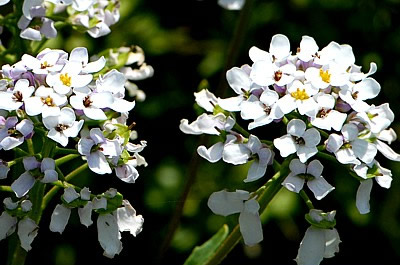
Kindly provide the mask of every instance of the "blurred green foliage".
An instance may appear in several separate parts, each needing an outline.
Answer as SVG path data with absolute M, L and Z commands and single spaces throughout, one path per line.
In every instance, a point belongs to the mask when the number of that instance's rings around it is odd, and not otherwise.
M 95 224 L 87 229 L 72 220 L 63 235 L 51 233 L 46 226 L 49 222 L 52 207 L 45 213 L 42 227 L 29 255 L 27 264 L 100 264 L 152 264 L 161 260 L 161 264 L 182 264 L 193 248 L 210 238 L 225 222 L 232 228 L 237 222 L 238 215 L 226 217 L 216 216 L 207 208 L 207 199 L 211 193 L 225 188 L 231 190 L 238 188 L 253 191 L 270 177 L 271 169 L 263 179 L 251 184 L 242 183 L 247 171 L 246 166 L 231 166 L 220 162 L 213 164 L 201 160 L 196 178 L 185 205 L 179 227 L 172 241 L 171 247 L 161 259 L 157 255 L 167 232 L 168 224 L 178 202 L 187 179 L 191 157 L 195 156 L 199 137 L 182 134 L 178 129 L 180 118 L 194 120 L 197 114 L 193 107 L 194 99 L 193 94 L 201 83 L 214 92 L 221 81 L 227 87 L 223 71 L 230 42 L 239 17 L 239 12 L 223 10 L 214 0 L 159 1 L 153 0 L 121 0 L 121 21 L 113 27 L 110 35 L 95 40 L 64 27 L 57 38 L 48 42 L 48 47 L 59 48 L 69 51 L 78 46 L 86 46 L 92 55 L 106 48 L 134 45 L 139 45 L 145 50 L 147 63 L 155 68 L 155 77 L 136 83 L 147 95 L 146 102 L 136 104 L 131 119 L 136 122 L 140 138 L 148 141 L 148 146 L 143 153 L 150 165 L 146 168 L 139 168 L 140 176 L 136 184 L 128 185 L 121 182 L 114 176 L 99 176 L 93 181 L 98 192 L 103 192 L 109 186 L 116 187 L 145 218 L 144 229 L 136 238 L 123 238 L 124 251 L 112 261 L 104 257 L 98 244 Z M 237 55 L 236 67 L 249 62 L 248 51 L 252 45 L 268 51 L 271 36 L 278 33 L 286 34 L 291 42 L 293 52 L 297 47 L 303 35 L 313 36 L 321 49 L 331 41 L 350 44 L 356 57 L 356 63 L 363 66 L 363 71 L 368 71 L 371 60 L 378 64 L 378 72 L 373 76 L 382 86 L 381 96 L 371 102 L 378 103 L 389 102 L 397 118 L 400 114 L 400 88 L 398 79 L 400 75 L 400 0 L 306 0 L 272 1 L 260 0 L 255 2 L 248 27 Z M 394 179 L 390 191 L 374 185 L 371 198 L 371 214 L 361 216 L 355 208 L 355 198 L 358 182 L 333 165 L 325 162 L 324 177 L 337 188 L 321 202 L 315 202 L 315 207 L 327 210 L 337 210 L 337 227 L 342 241 L 339 254 L 332 259 L 324 260 L 324 264 L 398 264 L 400 260 L 400 165 L 382 160 L 382 165 L 392 170 Z M 240 243 L 222 264 L 294 264 L 299 243 L 308 225 L 304 218 L 307 209 L 295 194 L 282 190 L 262 216 L 264 227 L 264 241 L 258 246 L 246 248 Z M 256 129 L 256 133 L 260 138 L 271 139 L 279 134 L 279 129 Z M 400 123 L 398 117 L 392 125 L 400 136 Z M 0 244 L 0 257 L 6 247 L 3 240 Z M 399 153 L 399 140 L 391 145 Z M 226 95 L 231 95 L 229 88 Z

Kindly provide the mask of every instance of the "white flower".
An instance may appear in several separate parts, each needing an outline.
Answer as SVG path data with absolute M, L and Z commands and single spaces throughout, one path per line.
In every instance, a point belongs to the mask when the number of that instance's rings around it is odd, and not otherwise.
M 335 253 L 339 251 L 339 243 L 341 242 L 337 230 L 334 228 L 321 228 L 311 225 L 307 230 L 303 239 L 300 244 L 296 261 L 298 265 L 318 265 L 325 258 L 329 258 L 334 257 Z M 311 221 L 317 224 L 323 221 L 328 222 L 334 222 L 335 210 L 325 214 L 321 210 L 311 209 L 309 215 Z
M 309 83 L 304 83 L 298 80 L 296 80 L 288 87 L 287 94 L 278 100 L 278 105 L 284 114 L 290 113 L 297 108 L 301 115 L 306 115 L 311 118 L 315 117 L 318 111 L 318 105 L 315 101 L 312 96 L 316 94 L 319 91 Z
M 25 100 L 25 110 L 29 116 L 35 116 L 41 114 L 43 118 L 51 116 L 58 116 L 60 112 L 60 107 L 67 104 L 67 96 L 56 93 L 53 88 L 41 86 L 36 90 L 34 98 L 33 96 Z
M 96 93 L 92 92 L 89 88 L 84 88 L 80 90 L 73 90 L 77 94 L 70 97 L 70 103 L 73 108 L 77 110 L 82 110 L 85 115 L 89 118 L 95 120 L 106 120 L 107 117 L 102 109 L 110 107 L 114 103 L 114 99 L 113 95 L 109 92 L 102 92 Z
M 294 159 L 290 162 L 289 167 L 291 171 L 282 183 L 284 187 L 293 192 L 299 193 L 302 189 L 306 179 L 307 181 L 307 185 L 314 195 L 317 200 L 321 200 L 323 198 L 334 189 L 322 176 L 323 165 L 317 160 L 312 160 L 308 165 L 301 163 L 299 159 Z
M 338 161 L 343 164 L 354 164 L 359 165 L 360 163 L 359 159 L 364 162 L 368 164 L 372 162 L 377 152 L 377 147 L 373 144 L 363 139 L 359 139 L 358 136 L 359 132 L 357 126 L 354 124 L 345 124 L 341 130 L 342 136 L 335 134 L 331 134 L 328 139 L 326 143 L 326 147 L 327 151 L 334 153 Z
M 31 171 L 35 169 L 40 167 L 41 174 L 41 183 L 50 183 L 56 181 L 58 178 L 58 174 L 55 170 L 55 161 L 50 158 L 43 158 L 41 163 L 37 161 L 35 157 L 24 157 L 23 161 L 24 167 L 26 171 L 22 174 L 12 183 L 11 187 L 14 192 L 18 198 L 25 196 L 34 185 L 36 180 L 35 178 L 40 176 L 33 176 Z
M 76 137 L 83 125 L 84 120 L 76 121 L 75 113 L 70 107 L 65 107 L 61 109 L 59 116 L 50 116 L 43 118 L 43 123 L 45 127 L 49 130 L 47 137 L 59 143 L 63 146 L 66 146 L 68 143 L 68 137 Z
M 124 207 L 121 207 L 112 213 L 108 214 L 100 214 L 97 220 L 98 235 L 98 239 L 102 248 L 104 249 L 103 255 L 109 258 L 113 258 L 115 255 L 120 253 L 122 249 L 121 236 L 120 232 L 128 231 L 134 236 L 141 232 L 144 220 L 141 215 L 136 215 L 136 211 L 130 204 L 126 199 L 123 202 Z
M 54 50 L 46 49 L 41 52 L 36 58 L 30 55 L 26 54 L 22 56 L 21 60 L 26 67 L 36 74 L 47 74 L 50 72 L 60 72 L 64 65 L 59 62 L 60 54 L 58 51 Z
M 21 245 L 22 248 L 27 251 L 31 250 L 31 244 L 37 235 L 39 227 L 37 225 L 33 220 L 27 217 L 18 222 L 18 231 L 17 233 L 19 237 Z
M 245 0 L 218 0 L 218 4 L 226 9 L 231 10 L 238 10 L 242 9 L 243 6 L 245 2 Z
M 254 245 L 258 243 L 263 240 L 263 235 L 261 222 L 259 212 L 260 207 L 258 203 L 254 198 L 249 200 L 250 194 L 246 191 L 240 190 L 235 191 L 237 192 L 231 192 L 223 191 L 215 192 L 209 197 L 208 204 L 209 208 L 216 214 L 220 215 L 225 216 L 236 213 L 240 213 L 239 220 L 240 230 L 246 245 Z
M 379 83 L 375 79 L 368 77 L 357 83 L 353 85 L 344 87 L 339 91 L 339 95 L 341 99 L 348 103 L 355 111 L 359 112 L 363 112 L 367 111 L 370 107 L 364 100 L 375 98 L 379 94 L 381 87 Z
M 255 95 L 250 95 L 249 99 L 241 104 L 241 117 L 244 119 L 251 119 L 255 120 L 248 125 L 249 130 L 254 128 L 268 124 L 272 122 L 273 120 L 282 118 L 284 114 L 280 108 L 277 103 L 279 98 L 279 96 L 276 91 L 266 88 L 262 93 L 259 99 Z
M 372 178 L 374 178 L 378 184 L 382 187 L 387 189 L 390 188 L 392 180 L 392 174 L 390 170 L 382 167 L 377 161 L 373 161 L 373 163 L 366 165 L 367 164 L 356 165 L 353 170 L 361 177 L 365 180 L 361 180 L 357 191 L 356 198 L 356 206 L 360 213 L 361 214 L 366 214 L 370 212 L 370 207 L 369 203 L 370 197 L 370 193 L 372 189 L 373 183 Z
M 55 38 L 57 35 L 57 31 L 54 24 L 54 21 L 50 19 L 45 17 L 46 9 L 41 6 L 32 6 L 29 11 L 29 17 L 24 16 L 26 15 L 21 16 L 17 24 L 18 28 L 21 29 L 20 37 L 24 39 L 39 41 L 41 40 L 43 34 L 47 38 Z M 39 18 L 42 23 L 41 25 L 36 25 L 33 27 L 28 27 L 34 18 Z
M 220 130 L 224 131 L 228 131 L 233 128 L 235 122 L 232 117 L 226 117 L 223 113 L 219 113 L 215 115 L 208 114 L 203 112 L 196 120 L 189 124 L 188 119 L 182 119 L 179 127 L 181 131 L 187 134 L 194 134 L 196 135 L 203 134 L 220 135 Z
M 291 53 L 290 50 L 290 43 L 288 38 L 284 35 L 281 34 L 277 34 L 273 36 L 271 40 L 269 49 L 269 53 L 260 49 L 256 47 L 252 47 L 249 51 L 249 56 L 252 61 L 255 62 L 262 60 L 265 61 L 270 61 L 274 63 L 279 63 L 283 61 L 289 57 Z
M 20 145 L 24 142 L 24 139 L 32 134 L 34 126 L 32 121 L 25 119 L 18 123 L 18 118 L 14 116 L 7 118 L 4 123 L 0 121 L 0 150 L 2 149 L 6 150 L 10 150 Z
M 0 109 L 5 109 L 3 110 L 11 111 L 19 109 L 24 103 L 26 99 L 30 98 L 34 91 L 34 87 L 33 86 L 29 86 L 29 81 L 26 79 L 19 79 L 16 83 L 13 90 L 12 91 L 0 92 L 0 99 L 1 97 L 0 105 Z
M 72 50 L 69 57 L 69 61 L 72 62 L 76 62 L 81 64 L 82 66 L 82 73 L 86 73 L 86 74 L 99 72 L 102 68 L 103 69 L 106 63 L 104 56 L 101 56 L 98 60 L 91 62 L 89 62 L 89 58 L 87 49 L 84 47 L 77 47 Z M 93 0 L 88 0 L 91 1 Z
M 358 118 L 362 120 L 370 130 L 371 132 L 376 134 L 379 133 L 385 129 L 387 129 L 393 121 L 394 119 L 394 115 L 391 109 L 390 108 L 388 103 L 384 103 L 383 105 L 377 106 L 372 105 L 366 112 L 358 112 L 356 116 Z
M 88 163 L 89 168 L 94 172 L 98 174 L 110 174 L 112 171 L 110 166 L 107 160 L 106 156 L 111 157 L 117 157 L 121 154 L 122 150 L 120 144 L 117 139 L 113 140 L 106 139 L 99 128 L 94 128 L 90 130 L 90 137 L 86 138 L 81 138 L 78 143 L 78 152 L 82 155 L 86 156 Z
M 197 104 L 208 112 L 212 112 L 214 111 L 214 107 L 218 104 L 218 101 L 215 95 L 207 90 L 208 89 L 202 89 L 200 92 L 194 93 L 195 97 L 195 100 Z
M 247 145 L 251 152 L 252 157 L 254 157 L 254 160 L 250 167 L 248 172 L 247 177 L 243 182 L 249 182 L 257 180 L 265 175 L 266 169 L 268 165 L 272 164 L 274 154 L 267 146 L 263 145 L 257 137 L 253 135 L 250 135 Z
M 93 78 L 91 74 L 87 74 L 83 72 L 83 66 L 81 62 L 71 61 L 65 64 L 61 72 L 57 73 L 49 73 L 46 78 L 46 82 L 49 86 L 53 87 L 56 92 L 62 95 L 66 95 L 70 92 L 72 88 L 76 88 L 83 87 L 87 85 L 91 82 Z
M 290 63 L 279 66 L 271 61 L 268 57 L 266 60 L 259 59 L 253 63 L 251 72 L 250 77 L 255 83 L 261 86 L 267 86 L 275 84 L 281 87 L 291 83 L 295 79 L 294 74 L 296 71 L 296 66 Z
M 7 178 L 8 173 L 10 170 L 10 169 L 7 162 L 4 161 L 0 159 L 0 179 L 4 179 Z
M 253 90 L 259 88 L 259 86 L 253 83 L 250 77 L 249 78 L 248 66 L 242 66 L 241 68 L 235 67 L 227 71 L 226 76 L 228 82 L 230 86 L 238 96 L 223 99 L 218 97 L 218 105 L 225 110 L 230 111 L 241 111 L 241 106 L 240 108 L 241 103 L 247 99 L 250 95 Z
M 287 125 L 287 130 L 288 134 L 274 140 L 274 146 L 279 150 L 282 157 L 286 157 L 291 154 L 296 153 L 303 164 L 311 157 L 315 155 L 318 151 L 316 147 L 321 139 L 319 132 L 315 128 L 311 128 L 306 130 L 306 124 L 302 120 L 296 119 L 292 119 Z
M 10 215 L 5 211 L 0 215 L 0 241 L 4 239 L 10 235 L 14 232 L 17 224 L 17 218 Z
M 338 111 L 333 109 L 335 106 L 335 98 L 331 95 L 322 93 L 315 96 L 318 107 L 318 112 L 316 116 L 311 118 L 311 124 L 316 127 L 322 129 L 329 130 L 333 129 L 337 131 L 340 131 L 347 117 L 347 114 Z

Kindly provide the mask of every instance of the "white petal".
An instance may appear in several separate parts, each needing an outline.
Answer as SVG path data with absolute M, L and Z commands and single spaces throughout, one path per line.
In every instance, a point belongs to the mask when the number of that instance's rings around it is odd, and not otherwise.
M 356 139 L 351 143 L 352 147 L 352 149 L 357 157 L 358 158 L 367 164 L 371 163 L 374 159 L 377 153 L 377 149 L 376 146 L 364 140 L 360 139 Z
M 316 52 L 317 53 L 319 48 L 315 41 L 312 37 L 307 36 L 303 36 L 301 41 L 300 44 L 300 51 L 297 55 L 299 59 L 305 62 L 312 60 L 313 56 Z
M 353 164 L 358 165 L 361 163 L 356 157 L 352 149 L 350 148 L 343 148 L 345 149 L 341 149 L 336 152 L 335 155 L 338 161 L 343 164 Z
M 369 77 L 354 85 L 353 90 L 354 92 L 358 92 L 357 97 L 357 99 L 362 100 L 371 99 L 376 97 L 379 93 L 381 89 L 381 87 L 379 83 L 374 79 Z
M 323 198 L 329 193 L 333 190 L 336 189 L 332 186 L 321 176 L 321 177 L 314 178 L 313 180 L 307 182 L 307 185 L 314 195 L 317 200 L 321 200 Z
M 305 174 L 307 169 L 307 166 L 298 159 L 292 159 L 294 160 L 290 161 L 289 168 L 290 169 L 292 174 L 294 175 Z
M 243 94 L 242 89 L 243 89 L 247 91 L 250 89 L 251 81 L 250 77 L 240 68 L 236 67 L 233 68 L 227 71 L 226 76 L 228 82 L 231 88 L 238 94 Z
M 217 143 L 213 145 L 208 149 L 204 146 L 199 146 L 197 149 L 197 153 L 202 157 L 212 163 L 214 163 L 220 160 L 222 157 L 224 145 L 222 142 L 217 142 Z
M 225 162 L 230 163 L 234 165 L 237 165 L 247 163 L 248 159 L 250 158 L 251 152 L 244 144 L 229 143 L 224 146 L 223 152 L 223 156 L 222 157 Z
M 352 141 L 356 139 L 358 135 L 358 129 L 356 125 L 354 124 L 345 124 L 342 129 L 341 131 L 343 135 L 344 139 L 349 140 L 347 141 Z
M 141 232 L 144 220 L 142 216 L 143 215 L 136 215 L 136 211 L 135 210 L 127 200 L 123 200 L 124 207 L 117 208 L 117 221 L 119 229 L 120 232 L 127 231 L 129 231 L 133 236 L 137 236 L 137 234 Z
M 13 182 L 11 186 L 12 189 L 18 198 L 25 196 L 34 185 L 35 183 L 35 178 L 28 172 L 24 172 L 24 173 L 20 175 L 20 177 Z
M 250 59 L 254 62 L 261 60 L 271 60 L 271 55 L 269 53 L 254 46 L 252 47 L 251 47 L 249 51 L 249 55 Z
M 356 204 L 358 211 L 359 209 L 360 214 L 366 214 L 370 212 L 370 204 L 369 206 L 370 194 L 372 189 L 373 183 L 372 179 L 366 179 L 368 180 L 361 181 L 359 187 L 357 191 L 356 200 Z
M 325 251 L 325 245 L 326 243 L 325 238 L 325 234 L 324 229 L 315 228 L 313 227 L 309 227 L 306 232 L 304 237 L 300 244 L 297 257 L 296 256 L 296 261 L 298 265 L 319 265 L 323 259 Z
M 318 153 L 318 149 L 315 147 L 299 146 L 299 147 L 297 150 L 297 154 L 301 162 L 305 163 L 308 159 Z
M 288 134 L 276 139 L 274 139 L 273 143 L 276 148 L 280 151 L 280 155 L 283 157 L 286 157 L 293 153 L 294 153 L 298 150 L 297 149 L 296 145 L 291 135 L 289 134 Z
M 379 151 L 387 158 L 393 161 L 395 161 L 400 162 L 400 154 L 396 153 L 390 146 L 383 142 L 379 140 L 376 140 L 376 146 Z
M 91 218 L 92 211 L 93 207 L 92 202 L 89 201 L 83 208 L 78 208 L 78 213 L 80 220 L 81 224 L 85 225 L 87 227 L 94 223 L 93 222 Z
M 88 156 L 87 157 L 88 164 L 90 169 L 94 172 L 98 174 L 108 174 L 112 173 L 112 171 L 104 155 L 98 151 L 97 151 L 93 153 L 92 153 Z
M 76 192 L 74 188 L 70 187 L 69 187 L 64 190 L 63 199 L 68 203 L 69 203 L 80 197 L 79 193 Z
M 298 193 L 302 190 L 305 180 L 299 177 L 298 177 L 292 173 L 290 173 L 285 179 L 282 183 L 282 185 L 290 191 Z
M 242 211 L 244 206 L 244 202 L 243 201 L 248 199 L 250 195 L 248 192 L 244 191 L 228 192 L 224 190 L 212 193 L 208 200 L 207 204 L 213 213 L 224 216 L 227 216 L 231 214 L 237 213 Z
M 326 143 L 326 150 L 332 153 L 333 153 L 339 150 L 339 149 L 343 144 L 343 137 L 337 134 L 330 134 Z
M 326 245 L 325 249 L 324 258 L 330 258 L 334 256 L 336 254 L 335 253 L 339 252 L 339 243 L 341 242 L 337 231 L 334 227 L 333 229 L 325 229 L 325 237 Z
M 15 231 L 15 227 L 17 223 L 17 218 L 15 217 L 10 216 L 5 210 L 0 216 L 0 241 L 4 239 Z
M 290 55 L 290 43 L 288 38 L 284 35 L 280 34 L 277 34 L 272 37 L 270 45 L 269 52 L 276 57 L 278 61 L 281 61 Z
M 298 119 L 292 119 L 287 125 L 287 132 L 291 135 L 299 137 L 302 137 L 305 132 L 306 128 L 306 125 L 302 120 Z
M 110 214 L 101 215 L 103 214 L 99 215 L 97 220 L 98 238 L 101 246 L 104 250 L 103 255 L 109 258 L 113 258 L 115 255 L 120 253 L 122 249 L 122 244 L 120 240 L 121 236 L 118 230 L 117 218 Z
M 241 109 L 241 104 L 244 100 L 243 96 L 241 95 L 239 95 L 239 96 L 227 98 L 221 99 L 223 98 L 218 98 L 218 104 L 221 108 L 225 110 L 234 112 L 235 111 L 240 111 Z
M 321 176 L 323 170 L 323 166 L 319 160 L 314 160 L 310 162 L 307 167 L 307 173 L 312 175 L 313 176 L 317 178 Z
M 261 86 L 267 86 L 271 85 L 275 83 L 274 77 L 275 73 L 274 71 L 272 62 L 270 60 L 266 61 L 267 60 L 256 61 L 252 66 L 252 69 L 250 74 L 250 78 L 257 84 Z
M 89 118 L 93 120 L 106 120 L 107 118 L 107 117 L 104 112 L 100 109 L 96 108 L 84 108 L 83 111 L 85 115 Z
M 50 229 L 50 231 L 55 232 L 59 232 L 61 235 L 64 230 L 69 220 L 70 215 L 71 213 L 71 209 L 66 207 L 62 204 L 58 204 L 55 208 L 51 216 Z
M 135 105 L 135 101 L 131 102 L 128 101 L 124 99 L 118 98 L 114 98 L 114 100 L 112 104 L 109 107 L 115 111 L 120 112 L 127 112 L 131 111 L 134 107 Z
M 304 139 L 306 148 L 307 147 L 314 147 L 318 145 L 321 139 L 321 138 L 320 134 L 317 129 L 313 128 L 309 128 L 311 129 L 306 130 L 302 137 Z
M 21 247 L 25 250 L 28 251 L 32 249 L 31 244 L 36 236 L 37 236 L 38 231 L 38 227 L 39 228 L 33 220 L 29 218 L 25 218 L 18 222 L 18 231 L 17 233 L 19 237 L 21 243 Z
M 44 174 L 44 178 L 40 181 L 43 183 L 49 183 L 54 182 L 58 180 L 58 175 L 57 171 L 50 169 L 46 170 L 45 170 Z
M 210 92 L 206 89 L 204 89 L 199 92 L 195 93 L 194 92 L 195 98 L 195 100 L 198 105 L 204 109 L 209 112 L 213 112 L 214 107 L 217 103 L 217 99 L 214 94 Z
M 258 211 L 260 207 L 257 201 L 253 199 L 245 202 L 243 211 L 239 214 L 239 220 L 240 230 L 246 245 L 255 245 L 263 240 L 263 234 L 261 222 L 260 217 Z

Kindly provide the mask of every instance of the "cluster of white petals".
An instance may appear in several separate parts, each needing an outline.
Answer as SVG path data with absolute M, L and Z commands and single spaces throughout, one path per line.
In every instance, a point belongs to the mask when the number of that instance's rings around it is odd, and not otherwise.
M 119 21 L 120 16 L 119 11 L 120 6 L 119 1 L 115 0 L 29 0 L 24 0 L 22 11 L 23 14 L 18 21 L 18 26 L 21 30 L 20 37 L 29 40 L 39 41 L 44 37 L 49 39 L 57 37 L 57 30 L 55 26 L 55 21 L 51 20 L 52 15 L 64 12 L 68 15 L 65 22 L 81 27 L 92 37 L 97 38 L 109 34 L 111 31 L 110 27 Z M 0 5 L 6 4 L 9 1 L 1 1 Z M 68 6 L 72 9 L 67 12 Z M 39 25 L 36 21 L 40 21 Z
M 33 195 L 31 191 L 38 185 L 46 184 L 66 187 L 60 203 L 54 208 L 50 225 L 50 231 L 62 233 L 67 225 L 72 209 L 77 207 L 81 223 L 88 227 L 93 223 L 91 218 L 93 210 L 98 213 L 99 242 L 105 251 L 104 255 L 111 258 L 120 252 L 122 248 L 120 232 L 128 231 L 135 236 L 142 230 L 143 219 L 126 200 L 122 200 L 122 195 L 113 190 L 97 196 L 91 194 L 88 188 L 81 189 L 69 184 L 60 173 L 59 163 L 64 163 L 66 158 L 80 158 L 95 174 L 109 174 L 114 172 L 117 177 L 127 183 L 134 183 L 140 175 L 136 167 L 148 165 L 141 153 L 148 144 L 145 140 L 137 141 L 137 132 L 132 129 L 136 123 L 128 124 L 129 112 L 135 107 L 135 101 L 125 99 L 127 80 L 139 80 L 152 76 L 153 69 L 145 64 L 143 51 L 138 47 L 136 54 L 130 49 L 115 52 L 124 54 L 131 58 L 124 61 L 126 74 L 112 68 L 113 65 L 121 65 L 121 62 L 108 64 L 104 56 L 89 60 L 87 48 L 79 47 L 68 53 L 61 50 L 45 49 L 36 56 L 24 54 L 21 60 L 12 65 L 3 65 L 0 72 L 0 148 L 1 152 L 15 151 L 16 155 L 15 159 L 9 162 L 0 159 L 0 180 L 7 180 L 10 171 L 15 164 L 18 169 L 24 168 L 23 172 L 9 185 L 19 202 L 12 204 L 8 203 L 0 218 L 0 240 L 14 232 L 18 223 L 18 234 L 23 248 L 28 252 L 38 229 L 38 224 L 28 217 L 29 210 L 17 205 Z M 50 1 L 56 4 L 79 6 L 83 1 Z M 140 62 L 144 73 L 137 72 L 128 65 Z M 95 1 L 85 1 L 93 7 L 99 8 Z M 33 5 L 42 5 L 44 1 L 29 1 Z M 57 153 L 57 149 L 67 153 Z M 89 5 L 85 10 L 91 10 Z
M 378 160 L 378 151 L 385 157 L 394 161 L 400 161 L 400 156 L 388 146 L 398 137 L 390 126 L 394 119 L 394 114 L 387 103 L 375 106 L 367 101 L 379 95 L 382 86 L 371 76 L 377 71 L 376 63 L 371 63 L 368 73 L 361 72 L 361 67 L 355 64 L 355 57 L 350 45 L 333 42 L 320 49 L 313 37 L 303 36 L 296 52 L 292 53 L 289 39 L 281 34 L 273 35 L 268 51 L 253 47 L 248 51 L 252 63 L 230 69 L 225 75 L 234 95 L 228 98 L 219 98 L 206 89 L 195 93 L 196 104 L 205 110 L 195 121 L 181 120 L 180 128 L 183 133 L 196 135 L 205 134 L 217 136 L 221 139 L 210 147 L 200 146 L 196 149 L 200 156 L 213 163 L 220 160 L 235 165 L 243 164 L 254 160 L 248 172 L 245 182 L 257 180 L 265 175 L 267 166 L 277 162 L 273 152 L 275 147 L 286 162 L 289 173 L 281 184 L 292 192 L 300 193 L 305 183 L 319 201 L 335 189 L 322 175 L 323 165 L 319 160 L 308 161 L 316 155 L 340 162 L 360 183 L 356 198 L 356 207 L 363 214 L 370 212 L 369 200 L 374 178 L 382 188 L 390 188 L 392 177 L 391 171 L 381 166 Z M 307 231 L 296 260 L 300 264 L 319 264 L 323 257 L 330 257 L 334 255 L 327 243 L 334 237 L 338 239 L 337 230 L 312 228 Z M 229 204 L 240 205 L 233 212 L 243 212 L 245 201 L 254 194 L 249 193 L 248 197 L 232 202 L 232 198 L 241 197 L 236 193 L 220 192 L 211 194 L 209 205 L 214 213 L 225 215 L 223 209 L 231 209 Z M 286 128 L 285 134 L 280 137 L 270 140 L 255 135 L 256 128 L 279 124 Z M 244 1 L 219 1 L 220 4 L 232 9 L 238 8 Z M 320 243 L 318 256 L 311 257 L 310 250 Z M 248 132 L 238 124 L 243 121 L 248 121 Z M 242 231 L 245 242 L 250 242 L 247 233 Z M 240 221 L 240 227 L 247 227 L 244 221 Z M 327 247 L 330 253 L 323 254 Z

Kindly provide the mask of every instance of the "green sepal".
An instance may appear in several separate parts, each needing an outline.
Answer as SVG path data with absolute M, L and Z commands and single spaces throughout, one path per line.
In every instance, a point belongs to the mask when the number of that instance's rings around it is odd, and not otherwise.
M 216 115 L 220 113 L 224 114 L 227 118 L 229 115 L 231 113 L 227 111 L 220 107 L 219 105 L 215 105 L 213 111 L 213 115 Z
M 61 200 L 65 206 L 67 206 L 71 208 L 75 208 L 84 207 L 88 202 L 87 200 L 83 200 L 79 198 L 76 199 L 69 203 L 65 201 L 65 200 L 62 195 L 61 198 Z
M 369 178 L 374 178 L 374 177 L 382 175 L 379 170 L 378 166 L 375 164 L 374 163 L 373 167 L 368 169 L 367 172 L 366 177 Z
M 314 221 L 310 215 L 311 214 L 307 214 L 309 213 L 305 214 L 305 218 L 308 223 L 313 226 L 318 228 L 325 229 L 330 229 L 334 228 L 336 224 L 336 220 L 334 219 L 333 221 L 323 220 L 319 222 Z M 322 213 L 322 216 L 327 215 L 324 213 Z
M 100 214 L 108 214 L 113 212 L 122 205 L 123 197 L 123 196 L 121 193 L 117 192 L 115 196 L 112 198 L 108 197 L 104 192 L 101 196 L 98 197 L 105 197 L 107 200 L 107 208 L 105 209 L 96 209 L 95 211 Z
M 30 213 L 30 211 L 26 212 L 22 210 L 21 206 L 19 205 L 17 208 L 12 210 L 5 208 L 5 210 L 10 216 L 17 217 L 19 219 L 21 219 L 26 216 Z

